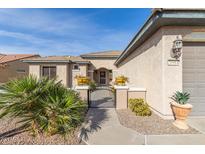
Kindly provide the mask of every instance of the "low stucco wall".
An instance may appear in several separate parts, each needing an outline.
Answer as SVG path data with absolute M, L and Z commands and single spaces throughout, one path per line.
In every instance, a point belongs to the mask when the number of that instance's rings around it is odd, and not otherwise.
M 141 98 L 145 100 L 146 102 L 146 90 L 134 89 L 136 90 L 132 89 L 129 89 L 128 92 L 128 101 L 130 99 Z

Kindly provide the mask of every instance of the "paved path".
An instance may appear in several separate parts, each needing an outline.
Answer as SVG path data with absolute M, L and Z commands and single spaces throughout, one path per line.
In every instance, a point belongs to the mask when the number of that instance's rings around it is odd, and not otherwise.
M 192 134 L 170 135 L 142 135 L 135 131 L 129 128 L 127 128 L 121 125 L 118 119 L 118 117 L 114 107 L 114 98 L 112 92 L 107 89 L 102 88 L 97 90 L 91 94 L 91 107 L 88 112 L 87 117 L 89 121 L 84 127 L 82 131 L 81 136 L 83 133 L 83 140 L 86 144 L 97 145 L 136 145 L 155 144 L 160 145 L 164 144 L 169 145 L 192 145 L 205 144 L 205 134 Z M 205 120 L 197 121 L 198 120 L 193 120 L 189 123 L 193 124 L 190 126 L 196 126 L 195 129 L 200 128 L 201 132 L 205 131 Z
M 107 88 L 108 89 L 104 88 L 99 88 L 101 89 L 98 89 L 93 92 L 91 92 L 91 102 L 90 107 L 97 108 L 115 108 L 114 97 L 114 95 L 112 91 Z
M 170 135 L 141 135 L 137 132 L 131 129 L 125 127 L 120 124 L 118 119 L 117 114 L 114 108 L 91 108 L 88 112 L 88 119 L 91 121 L 85 126 L 89 132 L 87 132 L 83 139 L 83 140 L 86 144 L 93 145 L 146 145 L 144 144 L 153 145 L 205 145 L 205 134 L 192 134 Z
M 119 144 L 144 144 L 144 136 L 142 135 L 137 134 L 135 131 L 128 128 L 123 127 L 119 122 L 117 115 L 114 108 L 109 109 L 101 108 L 91 108 L 88 112 L 88 117 L 90 120 L 90 124 L 88 125 L 88 129 L 94 130 L 90 133 L 89 132 L 86 140 L 84 137 L 84 142 L 88 144 L 93 144 L 97 145 L 102 144 L 110 145 Z

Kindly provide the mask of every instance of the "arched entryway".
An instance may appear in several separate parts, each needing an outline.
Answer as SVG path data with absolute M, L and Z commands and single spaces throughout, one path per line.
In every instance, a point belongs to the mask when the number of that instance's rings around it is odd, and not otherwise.
M 99 86 L 106 86 L 110 85 L 110 83 L 112 80 L 112 70 L 109 70 L 105 68 L 100 68 L 96 70 L 94 70 L 94 75 L 93 77 L 95 81 L 98 85 Z

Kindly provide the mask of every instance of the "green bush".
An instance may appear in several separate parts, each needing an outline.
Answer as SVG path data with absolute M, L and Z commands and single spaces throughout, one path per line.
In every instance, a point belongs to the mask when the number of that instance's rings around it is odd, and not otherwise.
M 138 98 L 140 99 L 136 98 L 138 99 L 129 99 L 129 107 L 132 111 L 133 112 L 138 116 L 150 116 L 152 114 L 150 109 L 149 108 L 148 104 L 144 102 L 144 99 Z
M 33 135 L 37 135 L 39 133 L 44 133 L 48 135 L 60 134 L 65 135 L 75 130 L 84 120 L 85 115 L 87 107 L 85 103 L 81 100 L 77 92 L 68 89 L 54 79 L 43 78 L 39 80 L 36 77 L 30 76 L 17 80 L 12 80 L 2 86 L 4 92 L 0 94 L 0 108 L 1 112 L 0 117 L 1 118 L 7 115 L 11 118 L 17 118 L 19 124 L 27 129 L 32 132 Z
M 89 84 L 89 87 L 91 91 L 92 91 L 96 90 L 97 84 L 93 81 L 92 80 Z

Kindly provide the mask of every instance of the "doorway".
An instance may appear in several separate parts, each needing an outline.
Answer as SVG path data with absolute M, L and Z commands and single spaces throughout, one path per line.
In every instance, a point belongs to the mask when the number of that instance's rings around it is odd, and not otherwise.
M 100 85 L 106 85 L 106 71 L 100 71 Z

